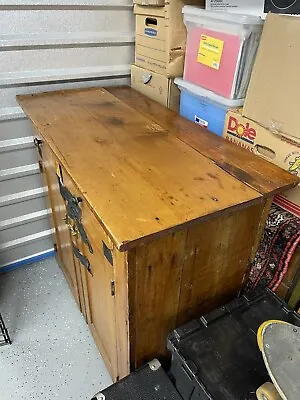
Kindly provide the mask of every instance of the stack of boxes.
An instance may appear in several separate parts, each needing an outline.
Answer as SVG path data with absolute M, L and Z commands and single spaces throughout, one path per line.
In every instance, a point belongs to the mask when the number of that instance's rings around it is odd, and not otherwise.
M 228 112 L 223 134 L 226 139 L 247 149 L 296 175 L 300 175 L 300 132 L 298 99 L 300 90 L 300 81 L 299 77 L 300 65 L 300 21 L 298 17 L 284 16 L 269 14 L 266 19 L 263 34 L 246 98 L 244 108 Z M 282 195 L 276 197 L 275 202 L 300 218 L 300 185 Z
M 262 36 L 249 87 L 243 108 L 228 111 L 224 128 L 223 136 L 228 140 L 279 166 L 295 175 L 300 176 L 300 131 L 298 103 L 300 88 L 299 72 L 300 68 L 300 17 L 284 16 L 269 14 L 266 19 Z M 298 246 L 291 260 L 288 271 L 277 291 L 278 296 L 289 299 L 290 305 L 294 308 L 299 301 L 300 289 L 299 273 L 300 247 Z M 300 218 L 300 184 L 297 187 L 275 197 L 274 203 Z M 293 2 L 294 6 L 299 8 L 295 12 L 300 13 L 299 2 Z M 287 11 L 287 7 L 282 12 Z
M 201 0 L 134 0 L 134 12 L 136 16 L 136 40 L 135 63 L 132 67 L 132 80 L 131 87 L 172 110 L 178 110 L 180 93 L 174 82 L 175 77 L 182 76 L 184 63 L 186 40 L 186 29 L 183 22 L 182 9 L 186 3 L 191 4 L 203 5 L 205 1 Z
M 227 110 L 236 108 L 243 105 L 253 65 L 261 34 L 263 22 L 261 18 L 256 16 L 242 15 L 204 10 L 198 7 L 186 5 L 183 9 L 184 19 L 187 29 L 187 39 L 185 65 L 183 79 L 176 79 L 175 82 L 181 90 L 180 114 L 216 134 L 222 136 L 225 118 Z

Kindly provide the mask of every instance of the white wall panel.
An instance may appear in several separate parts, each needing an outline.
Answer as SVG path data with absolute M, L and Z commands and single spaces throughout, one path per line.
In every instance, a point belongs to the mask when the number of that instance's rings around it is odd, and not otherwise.
M 34 49 L 30 50 L 30 57 L 27 57 L 22 63 L 22 68 L 25 71 L 45 70 L 46 65 L 48 70 L 62 70 L 72 68 L 78 68 L 78 69 L 90 67 L 96 68 L 95 73 L 97 73 L 97 67 L 100 73 L 104 66 L 129 65 L 133 58 L 133 50 L 132 46 L 127 45 L 119 47 L 115 46 L 109 47 L 77 47 L 68 49 L 62 48 L 58 48 L 52 49 L 48 48 Z M 5 51 L 1 53 L 0 72 L 0 83 L 7 73 L 20 73 L 20 60 L 25 55 L 23 50 Z M 122 64 L 118 63 L 121 57 Z
M 46 189 L 42 185 L 37 158 L 33 144 L 34 130 L 16 102 L 16 95 L 75 88 L 128 84 L 134 54 L 134 19 L 132 11 L 132 0 L 0 0 L 0 267 L 3 271 L 8 266 L 20 265 L 30 261 L 34 257 L 49 253 L 53 247 L 48 221 L 49 211 L 46 207 L 45 200 Z
M 23 79 L 19 78 L 20 84 L 10 85 L 0 88 L 0 120 L 6 121 L 10 119 L 20 118 L 24 118 L 24 114 L 16 102 L 16 95 L 21 94 L 26 94 L 59 90 L 100 86 L 102 87 L 114 85 L 116 86 L 120 85 L 129 84 L 130 80 L 129 75 L 131 66 L 127 65 L 117 67 L 121 69 L 112 70 L 108 67 L 105 67 L 105 73 L 108 75 L 95 79 L 99 73 L 89 69 L 81 73 L 84 78 L 76 79 L 78 71 L 65 71 L 59 70 L 56 75 L 43 75 L 31 76 L 30 80 L 36 83 L 27 83 L 28 76 Z M 74 75 L 74 80 L 71 82 L 66 80 L 66 76 L 70 78 Z M 16 82 L 16 78 L 14 81 L 11 76 L 7 78 Z M 112 76 L 113 72 L 117 75 Z

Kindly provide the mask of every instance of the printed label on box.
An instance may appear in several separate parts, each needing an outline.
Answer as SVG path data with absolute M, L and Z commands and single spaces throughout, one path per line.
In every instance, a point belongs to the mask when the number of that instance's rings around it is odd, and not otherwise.
M 205 120 L 201 118 L 196 115 L 194 117 L 194 122 L 199 125 L 206 128 L 208 127 L 208 121 Z
M 200 41 L 197 61 L 200 63 L 219 71 L 224 45 L 224 41 L 202 34 Z
M 287 155 L 284 161 L 287 165 L 287 170 L 291 173 L 298 176 L 298 175 L 300 171 L 300 153 L 299 151 L 295 151 Z
M 253 145 L 257 135 L 256 130 L 252 128 L 249 122 L 247 122 L 244 124 L 240 123 L 237 118 L 233 117 L 235 116 L 230 115 L 228 120 L 227 133 L 232 136 L 242 140 L 251 145 Z
M 146 36 L 155 37 L 157 36 L 158 32 L 156 29 L 152 28 L 145 28 L 144 32 Z

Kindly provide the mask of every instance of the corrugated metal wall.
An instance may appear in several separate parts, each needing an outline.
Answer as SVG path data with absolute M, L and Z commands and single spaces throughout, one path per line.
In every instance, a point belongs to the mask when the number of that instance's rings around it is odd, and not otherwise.
M 46 188 L 42 186 L 36 154 L 33 144 L 33 129 L 17 104 L 15 98 L 16 94 L 20 94 L 79 87 L 116 85 L 129 83 L 130 65 L 133 59 L 134 29 L 134 19 L 132 13 L 132 0 L 0 0 L 0 270 L 3 271 L 29 261 L 34 257 L 41 257 L 54 251 L 47 217 L 50 211 L 46 208 L 45 201 Z

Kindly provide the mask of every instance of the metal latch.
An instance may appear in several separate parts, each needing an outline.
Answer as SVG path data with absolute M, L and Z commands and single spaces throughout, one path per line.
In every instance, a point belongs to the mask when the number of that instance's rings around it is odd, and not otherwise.
M 59 186 L 60 192 L 62 197 L 66 203 L 67 214 L 75 223 L 78 231 L 83 241 L 88 247 L 91 254 L 93 254 L 93 249 L 81 221 L 82 215 L 82 211 L 79 205 L 82 201 L 82 198 L 74 196 L 67 188 L 67 187 L 63 185 L 61 178 L 57 175 Z

